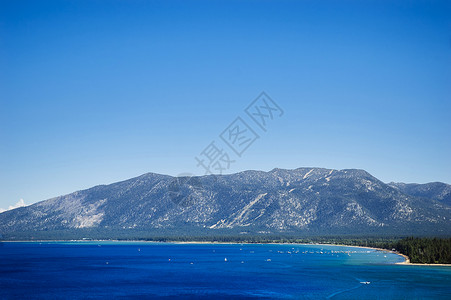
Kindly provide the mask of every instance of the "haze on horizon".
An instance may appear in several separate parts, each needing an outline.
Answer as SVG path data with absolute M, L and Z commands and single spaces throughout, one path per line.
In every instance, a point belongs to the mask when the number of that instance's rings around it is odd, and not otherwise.
M 235 161 L 225 173 L 233 173 L 249 169 L 269 171 L 274 168 L 320 167 L 338 169 L 356 168 L 365 170 L 383 181 L 427 183 L 435 180 L 451 184 L 451 117 L 451 3 L 447 1 L 420 1 L 399 3 L 395 1 L 322 1 L 145 1 L 112 1 L 107 4 L 100 1 L 27 1 L 0 1 L 0 207 L 5 208 L 22 203 L 28 204 L 97 185 L 123 180 L 149 172 L 173 175 L 184 173 L 204 174 L 195 159 L 213 140 L 226 149 L 220 138 L 221 133 L 239 116 L 260 136 L 240 157 L 229 150 L 231 158 Z M 262 131 L 243 111 L 264 90 L 283 110 L 283 114 Z

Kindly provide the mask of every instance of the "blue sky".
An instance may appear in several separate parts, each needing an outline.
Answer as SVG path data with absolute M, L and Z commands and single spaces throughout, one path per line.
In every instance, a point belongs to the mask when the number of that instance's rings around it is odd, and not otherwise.
M 0 207 L 6 208 L 23 198 L 27 204 L 101 184 L 110 183 L 150 172 L 174 175 L 186 173 L 204 174 L 193 159 L 213 140 L 236 160 L 228 169 L 228 173 L 249 169 L 265 170 L 311 166 L 331 168 L 362 168 L 384 181 L 424 182 L 439 181 L 451 183 L 451 3 L 446 1 L 78 1 L 8 1 L 0 0 Z M 219 134 L 239 115 L 261 136 L 241 157 L 234 156 L 220 140 Z M 260 131 L 243 111 L 264 90 L 284 111 L 284 115 L 269 124 L 267 132 Z

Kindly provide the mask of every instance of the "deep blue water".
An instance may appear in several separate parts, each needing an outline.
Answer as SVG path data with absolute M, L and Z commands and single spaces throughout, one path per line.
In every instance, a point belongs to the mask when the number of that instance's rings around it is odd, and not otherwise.
M 52 242 L 34 243 L 0 243 L 0 299 L 35 299 L 154 298 L 209 298 L 218 299 L 241 298 L 334 299 L 451 299 L 451 267 L 394 265 L 404 259 L 397 255 L 364 248 L 313 245 L 209 244 L 133 243 L 97 242 Z

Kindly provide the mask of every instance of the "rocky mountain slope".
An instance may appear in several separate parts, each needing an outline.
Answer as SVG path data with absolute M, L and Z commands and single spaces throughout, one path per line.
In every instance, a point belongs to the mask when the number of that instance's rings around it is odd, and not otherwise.
M 301 168 L 293 170 L 275 169 L 269 172 L 249 171 L 229 175 L 193 177 L 174 177 L 150 173 L 128 180 L 108 185 L 103 185 L 40 202 L 33 205 L 0 213 L 0 233 L 5 237 L 12 237 L 18 233 L 35 236 L 43 232 L 68 232 L 86 229 L 107 229 L 114 232 L 138 230 L 161 234 L 170 231 L 185 235 L 196 234 L 234 233 L 247 234 L 270 234 L 287 233 L 295 235 L 361 234 L 392 234 L 403 235 L 426 234 L 451 234 L 451 208 L 448 197 L 441 192 L 427 192 L 417 186 L 398 184 L 386 184 L 362 170 L 336 170 L 317 168 Z
M 412 196 L 433 199 L 438 201 L 451 207 L 451 185 L 439 182 L 436 182 L 424 184 L 417 184 L 413 183 L 409 184 L 403 183 L 395 183 L 393 182 L 388 184 L 398 189 L 404 193 Z

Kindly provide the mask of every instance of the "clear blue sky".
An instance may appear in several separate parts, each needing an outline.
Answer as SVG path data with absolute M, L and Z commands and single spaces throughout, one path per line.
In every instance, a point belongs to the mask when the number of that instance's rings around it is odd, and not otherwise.
M 249 169 L 295 168 L 306 166 L 333 168 L 362 168 L 384 181 L 425 182 L 438 181 L 451 182 L 451 1 L 99 1 L 0 1 L 0 207 L 6 208 L 23 198 L 27 204 L 101 184 L 114 182 L 150 172 L 174 175 L 185 172 L 202 174 L 194 159 L 213 139 L 219 142 L 219 134 L 238 116 L 245 118 L 244 109 L 261 91 L 265 91 L 284 109 L 284 115 L 271 123 L 266 133 L 257 132 L 261 137 L 229 168 L 228 173 Z

